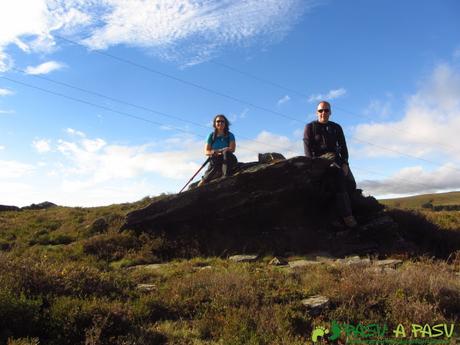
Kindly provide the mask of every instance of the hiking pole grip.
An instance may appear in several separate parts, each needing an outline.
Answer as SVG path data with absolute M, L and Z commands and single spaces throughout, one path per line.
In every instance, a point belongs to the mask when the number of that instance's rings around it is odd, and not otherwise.
M 209 156 L 201 166 L 189 180 L 185 185 L 179 192 L 180 194 L 188 185 L 195 177 L 205 166 L 210 160 L 211 156 L 210 158 Z

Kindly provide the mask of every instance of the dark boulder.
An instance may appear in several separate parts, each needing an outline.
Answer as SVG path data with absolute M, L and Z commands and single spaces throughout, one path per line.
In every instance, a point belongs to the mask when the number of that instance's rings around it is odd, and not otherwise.
M 29 206 L 22 207 L 21 209 L 24 210 L 36 210 L 47 209 L 53 207 L 57 207 L 57 205 L 51 202 L 46 201 L 41 203 L 35 204 L 34 203 Z
M 240 171 L 233 176 L 211 182 L 203 186 L 178 194 L 168 196 L 128 215 L 123 228 L 162 236 L 179 246 L 190 248 L 190 253 L 208 255 L 226 255 L 237 252 L 266 253 L 282 254 L 286 252 L 295 253 L 303 253 L 322 250 L 337 254 L 372 252 L 385 253 L 398 250 L 393 245 L 400 242 L 397 224 L 382 213 L 383 207 L 372 197 L 364 197 L 359 189 L 351 195 L 353 211 L 362 227 L 349 231 L 345 228 L 332 226 L 331 221 L 337 218 L 334 211 L 334 199 L 336 188 L 333 176 L 330 172 L 330 161 L 322 159 L 309 159 L 305 157 L 297 157 L 286 160 L 281 160 L 274 163 L 252 163 L 240 165 Z M 385 216 L 384 222 L 377 220 Z
M 2 205 L 0 205 L 0 212 L 7 211 L 20 211 L 20 208 L 16 206 Z

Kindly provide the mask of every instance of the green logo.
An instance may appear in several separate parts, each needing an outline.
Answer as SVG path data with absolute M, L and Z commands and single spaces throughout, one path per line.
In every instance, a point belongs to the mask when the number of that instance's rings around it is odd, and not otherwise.
M 313 342 L 315 343 L 317 342 L 319 337 L 323 337 L 327 334 L 329 333 L 329 329 L 325 329 L 327 328 L 321 326 L 317 326 L 313 331 L 311 337 Z
M 424 324 L 426 325 L 412 324 L 407 330 L 402 324 L 398 324 L 396 328 L 391 331 L 386 324 L 366 324 L 360 323 L 356 324 L 340 323 L 334 320 L 328 328 L 324 326 L 316 326 L 312 332 L 311 338 L 314 344 L 321 340 L 319 338 L 324 338 L 329 341 L 333 341 L 337 340 L 342 336 L 346 339 L 346 343 L 351 344 L 374 345 L 378 344 L 401 345 L 419 345 L 417 344 L 430 345 L 449 344 L 454 334 L 455 324 L 438 324 L 434 325 Z

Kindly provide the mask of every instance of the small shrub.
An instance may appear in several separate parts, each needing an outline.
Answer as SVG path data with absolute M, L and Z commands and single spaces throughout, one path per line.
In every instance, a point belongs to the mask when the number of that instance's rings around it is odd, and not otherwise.
M 71 345 L 82 343 L 86 338 L 94 340 L 96 339 L 98 344 L 111 344 L 111 339 L 127 334 L 133 330 L 132 318 L 130 310 L 126 308 L 127 306 L 117 302 L 111 302 L 105 299 L 100 299 L 84 300 L 71 297 L 61 297 L 54 300 L 50 308 L 50 320 L 52 332 L 51 336 L 55 340 L 56 344 Z
M 105 272 L 85 264 L 76 262 L 62 263 L 56 263 L 30 258 L 9 259 L 4 256 L 0 256 L 0 282 L 3 286 L 7 286 L 13 291 L 23 292 L 28 296 L 48 295 L 53 296 L 71 295 L 78 296 L 105 296 L 109 297 L 116 296 L 123 296 L 125 290 L 132 288 L 132 283 L 129 283 L 128 278 L 121 273 L 111 272 Z
M 89 227 L 87 232 L 89 235 L 100 234 L 105 233 L 108 228 L 109 224 L 107 223 L 106 219 L 101 217 L 102 218 L 98 218 L 95 220 L 93 222 Z
M 83 244 L 83 249 L 84 253 L 93 255 L 99 259 L 110 261 L 119 260 L 131 250 L 139 248 L 140 244 L 139 240 L 131 233 L 124 232 L 122 233 L 109 233 L 95 236 L 87 240 Z
M 176 313 L 167 306 L 164 302 L 160 300 L 158 296 L 152 295 L 143 295 L 132 305 L 134 317 L 139 323 L 154 322 L 161 320 L 173 319 L 177 319 Z
M 8 337 L 26 337 L 30 335 L 35 335 L 40 331 L 41 325 L 41 318 L 40 311 L 42 304 L 41 299 L 32 299 L 28 298 L 23 294 L 18 294 L 8 289 L 0 288 L 0 318 L 1 322 L 0 331 L 0 343 L 4 343 Z

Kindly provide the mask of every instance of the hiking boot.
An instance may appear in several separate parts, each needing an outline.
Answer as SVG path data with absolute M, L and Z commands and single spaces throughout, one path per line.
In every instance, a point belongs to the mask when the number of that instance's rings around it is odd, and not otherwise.
M 347 227 L 352 228 L 356 227 L 358 225 L 356 220 L 355 219 L 353 215 L 351 215 L 343 218 L 343 221 L 344 223 Z

